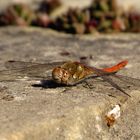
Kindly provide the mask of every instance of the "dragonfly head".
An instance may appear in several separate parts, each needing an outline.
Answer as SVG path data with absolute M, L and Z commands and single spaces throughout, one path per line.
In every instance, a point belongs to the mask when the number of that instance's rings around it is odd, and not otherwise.
M 56 67 L 58 68 L 54 68 L 54 70 L 52 72 L 52 77 L 53 79 L 56 83 L 67 84 L 68 80 L 70 77 L 70 72 L 67 70 L 60 67 Z

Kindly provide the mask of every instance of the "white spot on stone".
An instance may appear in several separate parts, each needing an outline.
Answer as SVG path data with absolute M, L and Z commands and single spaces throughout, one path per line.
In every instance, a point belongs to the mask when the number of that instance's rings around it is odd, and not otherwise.
M 58 126 L 56 129 L 57 131 L 61 129 L 59 128 Z
M 15 100 L 20 101 L 25 100 L 25 97 L 15 96 L 14 98 Z
M 20 80 L 21 81 L 25 81 L 29 79 L 30 78 L 26 76 L 22 77 L 18 76 L 18 77 Z
M 98 122 L 99 121 L 101 120 L 99 116 L 95 116 L 97 117 L 95 118 Z
M 110 111 L 109 111 L 107 115 L 108 117 L 112 115 L 112 113 L 115 119 L 116 119 L 120 117 L 120 106 L 119 105 L 115 105 L 115 107 Z
M 96 124 L 95 127 L 98 131 L 99 132 L 103 131 L 102 130 L 101 126 L 98 124 Z

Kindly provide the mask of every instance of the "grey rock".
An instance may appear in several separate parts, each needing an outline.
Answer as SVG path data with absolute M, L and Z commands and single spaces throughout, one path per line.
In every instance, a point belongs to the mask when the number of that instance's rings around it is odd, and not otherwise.
M 53 87 L 39 87 L 39 81 L 32 79 L 30 81 L 26 80 L 6 82 L 6 81 L 0 83 L 0 140 L 65 140 L 94 140 L 92 139 L 105 140 L 140 139 L 140 80 L 135 79 L 134 81 L 126 77 L 125 82 L 116 81 L 124 90 L 132 96 L 131 98 L 126 97 L 119 91 L 113 88 L 107 83 L 99 79 L 90 79 L 78 85 L 71 87 L 61 87 L 57 86 Z M 140 50 L 140 34 L 123 34 L 101 35 L 98 34 L 89 36 L 73 36 L 42 29 L 30 28 L 7 27 L 7 28 L 0 28 L 0 69 L 5 71 L 4 62 L 8 60 L 14 60 L 32 62 L 44 63 L 58 61 L 77 60 L 78 62 L 80 57 L 87 57 L 89 64 L 98 67 L 110 66 L 124 59 L 130 60 L 128 66 L 119 73 L 131 77 L 140 78 L 139 72 L 140 66 L 139 60 Z M 109 111 L 113 109 L 115 105 L 119 105 L 121 114 L 111 127 L 108 127 L 105 117 Z M 66 51 L 69 55 L 64 55 Z

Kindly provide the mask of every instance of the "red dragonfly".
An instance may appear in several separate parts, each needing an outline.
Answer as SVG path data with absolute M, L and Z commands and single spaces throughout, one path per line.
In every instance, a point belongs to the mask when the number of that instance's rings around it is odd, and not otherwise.
M 128 96 L 131 96 L 128 94 L 113 81 L 110 77 L 111 76 L 118 78 L 121 80 L 121 76 L 120 75 L 116 75 L 116 73 L 127 65 L 128 61 L 126 60 L 123 61 L 117 64 L 112 67 L 104 68 L 105 69 L 100 69 L 93 67 L 88 66 L 79 62 L 74 62 L 70 61 L 66 62 L 55 62 L 43 64 L 37 63 L 28 62 L 16 61 L 9 61 L 5 63 L 5 67 L 9 70 L 6 70 L 0 71 L 0 81 L 10 81 L 20 79 L 26 77 L 33 79 L 37 79 L 41 80 L 45 79 L 46 80 L 51 77 L 50 76 L 49 73 L 52 72 L 51 75 L 53 81 L 60 84 L 70 86 L 75 85 L 81 82 L 87 80 L 85 79 L 99 77 L 101 78 L 112 85 L 114 87 L 122 92 Z

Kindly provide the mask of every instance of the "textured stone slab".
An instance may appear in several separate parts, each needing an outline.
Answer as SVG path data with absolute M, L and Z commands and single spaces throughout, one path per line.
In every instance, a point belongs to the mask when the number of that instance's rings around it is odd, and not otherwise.
M 26 81 L 26 80 L 7 82 L 0 82 L 0 140 L 53 140 L 57 139 L 62 140 L 66 139 L 69 140 L 76 140 L 83 139 L 81 140 L 104 139 L 139 139 L 140 137 L 140 112 L 140 84 L 139 79 L 135 81 L 135 86 L 130 84 L 131 79 L 124 83 L 118 81 L 118 84 L 122 86 L 132 97 L 127 99 L 123 94 L 113 88 L 105 82 L 98 79 L 87 80 L 87 83 L 82 83 L 76 86 L 70 87 L 59 87 L 57 86 L 53 87 L 49 86 L 45 88 L 33 85 L 40 83 L 34 80 Z M 119 73 L 130 76 L 140 78 L 139 72 L 140 66 L 139 58 L 140 52 L 140 43 L 139 34 L 98 35 L 90 36 L 74 36 L 57 33 L 49 30 L 29 28 L 20 29 L 22 28 L 10 27 L 4 29 L 0 28 L 0 70 L 5 69 L 3 63 L 8 60 L 18 60 L 45 63 L 53 61 L 76 60 L 83 56 L 89 57 L 89 64 L 100 67 L 110 66 L 124 59 L 128 59 L 129 63 L 127 67 Z M 121 116 L 115 121 L 114 125 L 108 128 L 105 116 L 109 111 L 113 109 L 115 105 L 120 105 Z M 69 55 L 64 55 L 64 52 L 69 52 Z

